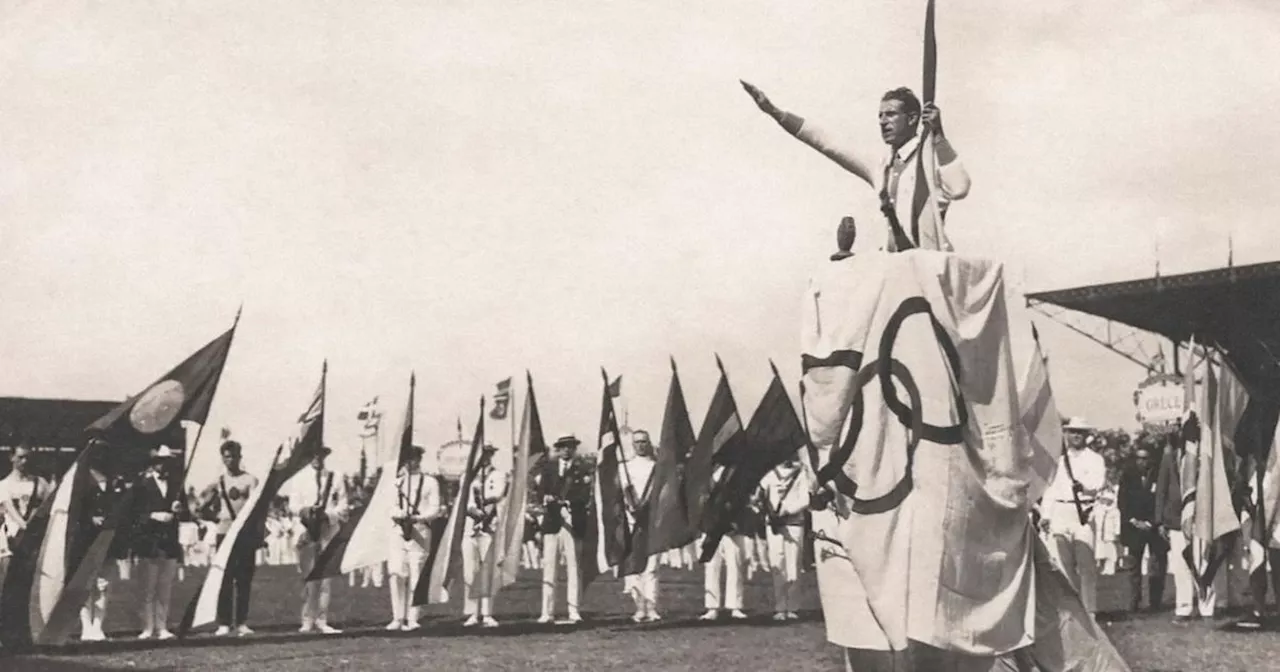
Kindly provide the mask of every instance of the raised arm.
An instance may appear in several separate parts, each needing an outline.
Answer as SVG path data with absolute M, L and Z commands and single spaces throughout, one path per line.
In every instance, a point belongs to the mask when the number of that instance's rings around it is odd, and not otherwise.
M 939 109 L 931 102 L 924 106 L 921 118 L 923 124 L 931 131 L 930 136 L 937 160 L 935 171 L 935 182 L 948 200 L 960 200 L 966 197 L 970 189 L 971 181 L 968 173 L 945 133 Z
M 780 109 L 773 104 L 763 92 L 749 83 L 739 80 L 743 87 L 761 110 L 772 118 L 790 134 L 816 150 L 865 182 L 869 185 L 873 184 L 870 165 L 855 149 L 839 146 L 822 129 L 801 117 Z

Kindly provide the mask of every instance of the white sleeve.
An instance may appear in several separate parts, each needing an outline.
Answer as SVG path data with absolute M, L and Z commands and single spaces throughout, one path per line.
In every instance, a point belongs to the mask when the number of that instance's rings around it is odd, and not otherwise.
M 851 173 L 862 179 L 869 185 L 874 185 L 870 165 L 858 150 L 842 143 L 837 143 L 826 131 L 809 120 L 805 120 L 799 131 L 795 134 L 796 138 L 807 144 Z

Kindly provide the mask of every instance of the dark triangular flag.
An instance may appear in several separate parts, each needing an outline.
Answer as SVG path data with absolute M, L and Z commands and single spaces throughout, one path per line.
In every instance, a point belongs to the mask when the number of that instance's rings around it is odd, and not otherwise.
M 712 479 L 715 463 L 724 456 L 737 452 L 742 441 L 743 425 L 723 365 L 717 355 L 716 359 L 720 377 L 693 449 L 685 466 L 684 485 L 690 524 L 696 531 L 707 532 L 703 514 L 712 490 Z
M 90 425 L 86 431 L 104 439 L 113 445 L 144 448 L 159 444 L 160 438 L 182 420 L 203 424 L 206 420 L 236 328 L 234 324 L 229 330 L 209 343 L 151 385 L 141 393 L 132 397 Z
M 676 366 L 673 359 L 672 373 L 660 437 L 659 448 L 653 474 L 648 521 L 648 555 L 686 546 L 698 536 L 698 530 L 691 524 L 684 480 L 685 461 L 695 447 L 696 440 Z

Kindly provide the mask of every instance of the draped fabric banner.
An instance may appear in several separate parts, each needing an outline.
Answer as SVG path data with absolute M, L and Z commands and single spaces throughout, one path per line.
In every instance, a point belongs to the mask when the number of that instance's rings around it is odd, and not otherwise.
M 895 254 L 864 254 L 823 268 L 803 303 L 802 352 L 810 437 L 825 457 L 818 479 L 836 484 L 851 511 L 836 534 L 866 589 L 868 605 L 892 650 L 904 650 L 910 641 L 973 655 L 996 656 L 1030 644 L 1034 632 L 1032 548 L 1027 526 L 1033 489 L 1048 476 L 1038 472 L 1034 443 L 1026 427 L 1011 350 L 1002 267 L 992 261 L 920 250 Z

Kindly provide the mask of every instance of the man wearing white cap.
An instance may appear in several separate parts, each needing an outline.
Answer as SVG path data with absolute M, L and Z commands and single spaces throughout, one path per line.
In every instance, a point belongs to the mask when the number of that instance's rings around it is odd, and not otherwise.
M 311 573 L 320 551 L 337 533 L 341 518 L 346 513 L 347 501 L 343 480 L 325 467 L 325 458 L 331 450 L 325 446 L 312 460 L 312 469 L 302 471 L 293 479 L 289 506 L 298 516 L 304 528 L 297 541 L 300 569 L 304 578 Z M 305 582 L 302 589 L 301 626 L 298 632 L 309 633 L 316 630 L 325 634 L 338 634 L 340 630 L 329 625 L 328 614 L 333 578 L 326 577 L 318 580 Z
M 555 456 L 543 462 L 536 474 L 533 486 L 535 498 L 543 506 L 542 527 L 542 566 L 543 570 L 542 607 L 538 623 L 550 623 L 553 619 L 555 590 L 560 559 L 563 555 L 567 576 L 568 622 L 575 623 L 582 621 L 579 610 L 580 584 L 578 553 L 581 541 L 585 536 L 587 505 L 590 497 L 589 478 L 573 459 L 579 442 L 573 435 L 564 435 L 554 443 Z
M 412 592 L 418 581 L 427 559 L 430 542 L 430 522 L 440 517 L 442 513 L 438 481 L 421 471 L 423 448 L 414 445 L 406 456 L 404 471 L 397 475 L 397 506 L 392 518 L 396 524 L 388 560 L 390 596 L 392 602 L 393 620 L 386 626 L 386 630 L 418 630 L 421 608 L 412 605 Z
M 142 630 L 138 638 L 144 640 L 154 637 L 163 640 L 175 637 L 167 628 L 172 583 L 182 556 L 182 550 L 179 540 L 179 517 L 183 512 L 183 493 L 175 477 L 175 453 L 162 444 L 151 451 L 152 460 L 137 486 L 138 514 L 135 525 L 134 550 L 138 559 L 143 591 Z
M 470 504 L 467 511 L 467 529 L 464 533 L 462 552 L 464 571 L 464 626 L 469 627 L 482 623 L 484 627 L 495 627 L 499 625 L 492 615 L 493 585 L 481 592 L 476 585 L 486 556 L 491 549 L 499 503 L 507 494 L 508 483 L 504 473 L 496 469 L 492 463 L 493 456 L 497 449 L 491 443 L 482 447 L 472 485 Z
M 1044 495 L 1043 515 L 1050 535 L 1049 551 L 1051 556 L 1077 590 L 1085 608 L 1091 614 L 1096 614 L 1097 563 L 1094 549 L 1095 535 L 1092 512 L 1097 493 L 1106 485 L 1106 466 L 1102 456 L 1090 448 L 1092 428 L 1081 417 L 1072 418 L 1063 429 L 1066 445 L 1053 481 Z

